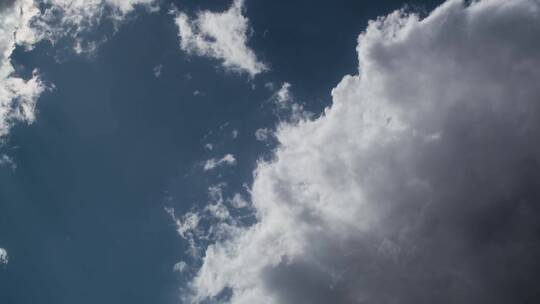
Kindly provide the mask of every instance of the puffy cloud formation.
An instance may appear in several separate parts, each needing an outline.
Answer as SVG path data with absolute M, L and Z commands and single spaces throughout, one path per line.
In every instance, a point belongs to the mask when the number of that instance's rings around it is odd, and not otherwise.
M 154 0 L 10 0 L 1 2 L 0 7 L 0 137 L 6 136 L 14 122 L 32 123 L 35 118 L 35 107 L 37 99 L 47 87 L 43 82 L 37 69 L 28 80 L 17 76 L 11 61 L 11 56 L 18 45 L 30 50 L 37 42 L 45 39 L 54 42 L 64 37 L 68 37 L 74 41 L 74 50 L 79 53 L 95 50 L 96 42 L 86 42 L 81 38 L 81 34 L 91 29 L 100 22 L 107 8 L 112 12 L 113 20 L 117 23 L 137 5 L 150 5 Z
M 467 4 L 460 0 L 449 0 L 425 18 L 399 11 L 371 22 L 358 39 L 359 75 L 345 77 L 332 93 L 334 103 L 320 118 L 281 125 L 276 133 L 280 144 L 273 161 L 259 163 L 250 196 L 257 220 L 252 226 L 232 226 L 228 237 L 219 239 L 207 247 L 200 268 L 189 284 L 192 302 L 208 302 L 259 303 L 537 303 L 540 299 L 537 284 L 540 280 L 540 140 L 540 2 L 532 0 L 483 0 Z
M 20 121 L 29 123 L 33 122 L 35 116 L 34 111 L 36 98 L 42 93 L 45 88 L 41 80 L 37 71 L 35 71 L 30 79 L 24 79 L 15 75 L 15 69 L 11 62 L 11 56 L 17 45 L 21 45 L 30 47 L 39 39 L 36 34 L 30 27 L 30 21 L 38 15 L 39 11 L 34 2 L 29 0 L 21 0 L 17 1 L 7 1 L 0 6 L 0 137 L 5 136 L 14 122 Z
M 212 170 L 220 166 L 232 166 L 236 165 L 237 162 L 235 157 L 231 154 L 226 154 L 220 159 L 215 159 L 215 158 L 207 160 L 202 168 L 206 171 Z
M 0 248 L 0 266 L 3 266 L 8 264 L 8 255 L 7 251 L 3 248 Z
M 259 62 L 255 54 L 247 45 L 249 26 L 248 20 L 242 13 L 244 0 L 234 0 L 233 4 L 227 11 L 219 13 L 204 11 L 198 13 L 196 18 L 192 20 L 183 12 L 175 12 L 176 16 L 175 21 L 179 31 L 180 45 L 182 50 L 190 54 L 212 57 L 222 61 L 223 66 L 227 69 L 238 72 L 243 72 L 248 73 L 252 77 L 268 69 L 265 64 Z

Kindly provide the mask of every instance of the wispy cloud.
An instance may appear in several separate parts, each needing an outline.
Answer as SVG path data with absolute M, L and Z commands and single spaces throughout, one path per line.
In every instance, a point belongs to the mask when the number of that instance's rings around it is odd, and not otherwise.
M 30 78 L 26 79 L 17 75 L 11 61 L 11 57 L 16 47 L 21 46 L 29 50 L 39 41 L 46 40 L 53 42 L 66 38 L 71 40 L 74 53 L 87 53 L 96 50 L 98 42 L 83 39 L 84 34 L 98 25 L 105 15 L 107 7 L 112 14 L 112 19 L 117 26 L 137 5 L 151 5 L 155 0 L 45 0 L 41 1 L 27 0 L 4 1 L 0 7 L 0 137 L 6 136 L 13 124 L 18 122 L 31 123 L 35 120 L 36 101 L 43 92 L 53 86 L 44 84 L 43 77 L 38 70 L 34 70 Z
M 203 167 L 204 170 L 207 171 L 212 170 L 218 167 L 223 166 L 232 166 L 236 165 L 237 162 L 235 157 L 231 154 L 225 154 L 221 159 L 217 159 L 213 158 L 206 161 Z

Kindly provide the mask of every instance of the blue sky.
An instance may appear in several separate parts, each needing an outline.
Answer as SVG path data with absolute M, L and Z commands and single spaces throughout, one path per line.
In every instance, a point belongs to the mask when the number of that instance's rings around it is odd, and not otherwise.
M 2 120 L 0 196 L 0 303 L 20 304 L 151 303 L 426 303 L 442 296 L 452 303 L 502 303 L 518 292 L 523 297 L 520 303 L 533 303 L 539 296 L 529 288 L 537 278 L 538 232 L 538 146 L 529 142 L 540 130 L 534 101 L 539 95 L 533 84 L 539 73 L 513 69 L 523 63 L 537 69 L 539 44 L 528 42 L 539 32 L 538 2 L 521 0 L 511 7 L 498 0 L 485 0 L 471 5 L 452 0 L 431 14 L 443 1 L 194 1 L 123 1 L 14 0 L 1 7 L 2 33 L 16 32 L 15 38 L 2 38 L 1 101 L 8 114 Z M 13 7 L 32 13 L 32 20 L 14 27 L 8 17 L 22 18 Z M 494 271 L 493 264 L 527 261 L 516 270 Z M 229 19 L 216 22 L 218 14 L 231 12 L 236 4 L 240 10 Z M 495 300 L 482 291 L 504 285 Z M 36 107 L 33 112 L 17 112 L 25 100 Z M 479 49 L 486 47 L 493 51 L 483 59 Z M 513 154 L 504 148 L 510 145 L 523 152 Z M 531 255 L 523 255 L 514 248 L 528 248 Z M 206 13 L 209 20 L 207 31 L 201 17 Z M 385 21 L 367 22 L 389 14 Z M 492 223 L 506 223 L 499 231 Z M 187 24 L 177 24 L 183 15 Z M 427 259 L 432 251 L 438 258 Z

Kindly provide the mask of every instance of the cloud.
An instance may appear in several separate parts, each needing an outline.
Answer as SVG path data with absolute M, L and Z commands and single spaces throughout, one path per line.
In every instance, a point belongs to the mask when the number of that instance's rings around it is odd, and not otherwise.
M 280 125 L 276 133 L 279 144 L 274 161 L 259 163 L 251 190 L 252 203 L 257 220 L 254 225 L 230 227 L 228 237 L 211 242 L 204 252 L 202 265 L 189 284 L 191 302 L 207 302 L 229 293 L 229 303 L 533 303 L 540 301 L 536 285 L 540 278 L 540 204 L 540 51 L 540 2 L 524 0 L 484 0 L 467 4 L 459 0 L 449 0 L 423 19 L 416 15 L 399 11 L 371 22 L 358 40 L 359 75 L 345 77 L 332 92 L 333 104 L 318 119 Z
M 103 18 L 107 9 L 112 10 L 112 18 L 116 25 L 138 5 L 151 5 L 155 0 L 45 0 L 41 1 L 27 0 L 7 0 L 0 5 L 0 137 L 7 135 L 13 124 L 18 122 L 31 123 L 35 120 L 35 112 L 36 102 L 39 97 L 49 87 L 44 83 L 38 70 L 34 70 L 30 78 L 25 79 L 17 75 L 11 61 L 11 57 L 16 47 L 21 46 L 30 51 L 38 41 L 48 40 L 54 43 L 63 38 L 70 38 L 73 42 L 73 50 L 77 53 L 88 53 L 96 49 L 98 43 L 94 41 L 86 41 L 82 38 L 83 34 L 94 28 Z
M 302 103 L 295 99 L 291 91 L 292 85 L 287 82 L 283 82 L 278 90 L 272 82 L 265 83 L 265 88 L 274 91 L 270 98 L 266 101 L 273 103 L 275 106 L 274 113 L 277 117 L 279 121 L 290 121 L 297 122 L 302 120 L 309 119 L 313 114 L 305 110 L 303 103 Z
M 207 160 L 204 165 L 203 169 L 206 171 L 212 170 L 218 167 L 223 166 L 232 166 L 236 165 L 237 162 L 235 157 L 231 154 L 226 154 L 220 159 L 215 159 L 215 158 Z
M 125 15 L 131 12 L 138 6 L 143 6 L 147 7 L 152 11 L 158 10 L 158 8 L 155 4 L 156 0 L 105 0 L 104 2 L 111 7 L 116 10 L 122 15 Z M 89 0 L 83 0 L 87 2 Z M 74 0 L 67 0 L 70 1 Z
M 4 167 L 8 167 L 13 170 L 14 170 L 18 167 L 17 166 L 13 159 L 9 156 L 4 154 L 0 156 L 0 168 Z
M 233 208 L 240 209 L 249 206 L 249 204 L 240 193 L 235 193 L 232 199 L 229 200 L 229 202 Z
M 290 90 L 291 86 L 289 82 L 284 82 L 281 87 L 276 93 L 275 99 L 278 106 L 282 107 L 286 107 L 289 102 L 293 101 L 293 99 Z
M 228 186 L 225 182 L 208 187 L 208 202 L 199 206 L 179 217 L 176 214 L 174 208 L 166 208 L 165 210 L 172 218 L 176 226 L 178 234 L 188 245 L 186 251 L 191 260 L 200 263 L 201 253 L 209 243 L 216 240 L 229 238 L 231 233 L 238 229 L 239 223 L 236 218 L 232 216 L 226 204 L 238 209 L 246 207 L 247 203 L 240 195 L 236 195 L 231 199 L 225 199 L 223 195 L 224 189 Z M 183 269 L 194 269 L 189 264 Z M 241 205 L 246 202 L 246 205 Z
M 0 11 L 0 137 L 7 135 L 12 125 L 17 122 L 21 122 L 32 123 L 35 118 L 35 103 L 40 94 L 45 90 L 45 86 L 42 81 L 38 71 L 36 69 L 29 79 L 24 79 L 15 75 L 15 69 L 11 61 L 11 56 L 17 45 L 31 46 L 39 39 L 30 27 L 30 21 L 39 14 L 39 10 L 31 0 L 21 0 L 19 1 L 10 1 L 9 5 L 3 5 Z
M 112 21 L 115 27 L 118 27 L 126 17 L 131 12 L 138 6 L 143 6 L 152 11 L 155 0 L 43 0 L 45 10 L 34 19 L 32 25 L 35 32 L 37 32 L 42 39 L 47 39 L 54 42 L 67 37 L 74 41 L 73 50 L 77 53 L 92 53 L 96 50 L 98 45 L 104 41 L 88 40 L 85 36 L 88 32 L 94 29 L 106 19 Z
M 2 267 L 8 264 L 8 255 L 7 251 L 3 248 L 0 248 L 0 267 Z
M 234 0 L 233 4 L 227 11 L 219 13 L 207 11 L 198 12 L 196 19 L 190 19 L 184 12 L 174 12 L 175 16 L 175 21 L 179 31 L 180 45 L 181 49 L 189 54 L 194 54 L 200 56 L 212 57 L 222 61 L 223 66 L 227 69 L 237 72 L 245 72 L 252 77 L 268 69 L 266 65 L 258 61 L 254 52 L 247 45 L 249 29 L 248 19 L 242 13 L 244 0 Z
M 174 265 L 173 270 L 174 272 L 181 273 L 185 272 L 188 268 L 187 262 L 181 261 Z
M 256 139 L 259 141 L 266 141 L 273 136 L 273 131 L 267 128 L 260 128 L 256 130 L 255 135 Z
M 156 65 L 153 69 L 153 73 L 156 78 L 162 77 L 161 76 L 163 68 L 163 65 L 159 64 L 160 65 Z

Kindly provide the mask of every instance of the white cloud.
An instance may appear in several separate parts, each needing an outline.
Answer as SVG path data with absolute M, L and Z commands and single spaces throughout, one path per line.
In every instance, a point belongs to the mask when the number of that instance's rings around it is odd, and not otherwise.
M 37 15 L 32 25 L 34 32 L 38 34 L 42 39 L 47 39 L 54 42 L 67 37 L 74 41 L 73 50 L 77 53 L 93 53 L 104 40 L 98 41 L 89 41 L 83 36 L 89 31 L 93 29 L 98 25 L 106 18 L 110 20 L 118 27 L 128 14 L 132 12 L 137 6 L 143 6 L 152 10 L 155 0 L 43 0 L 45 10 L 41 13 Z
M 231 154 L 227 154 L 220 159 L 215 159 L 215 158 L 207 160 L 204 165 L 203 169 L 206 171 L 212 170 L 218 167 L 223 166 L 232 166 L 236 165 L 237 162 L 235 157 Z
M 136 6 L 144 6 L 148 8 L 152 11 L 155 11 L 159 9 L 155 4 L 156 0 L 105 0 L 104 2 L 111 7 L 118 10 L 122 15 L 126 15 L 134 10 Z M 83 1 L 88 2 L 88 0 Z M 70 1 L 74 0 L 67 0 Z
M 272 135 L 273 137 L 273 131 L 267 128 L 260 128 L 256 130 L 255 135 L 256 139 L 259 141 L 267 141 Z
M 291 91 L 292 85 L 287 82 L 283 82 L 278 90 L 273 83 L 268 83 L 264 86 L 267 88 L 274 91 L 273 95 L 268 100 L 276 105 L 274 113 L 278 116 L 279 120 L 287 120 L 297 122 L 301 120 L 308 119 L 312 114 L 304 109 L 303 104 L 297 101 L 294 97 Z
M 259 163 L 251 191 L 252 204 L 256 211 L 257 224 L 228 230 L 230 237 L 216 241 L 207 247 L 201 267 L 189 285 L 193 302 L 210 300 L 225 290 L 231 291 L 230 303 L 500 303 L 536 301 L 540 247 L 536 232 L 540 230 L 540 141 L 540 39 L 540 2 L 524 0 L 486 0 L 466 5 L 460 0 L 450 0 L 423 19 L 413 14 L 398 12 L 371 22 L 358 39 L 359 75 L 345 77 L 332 93 L 334 103 L 316 120 L 281 125 L 276 133 L 280 145 L 273 161 Z
M 176 226 L 176 230 L 180 237 L 187 241 L 189 246 L 188 252 L 191 256 L 195 256 L 199 255 L 200 251 L 199 245 L 195 241 L 201 238 L 201 231 L 198 229 L 201 218 L 198 213 L 194 212 L 189 212 L 185 214 L 181 217 L 177 217 L 174 208 L 165 208 L 165 211 L 170 215 L 174 222 Z
M 234 0 L 233 4 L 227 11 L 219 13 L 204 11 L 198 13 L 196 18 L 192 20 L 183 12 L 175 12 L 175 21 L 179 31 L 180 45 L 182 50 L 190 54 L 211 57 L 221 60 L 224 67 L 232 71 L 248 73 L 252 77 L 268 69 L 264 64 L 258 61 L 254 52 L 247 45 L 249 27 L 248 20 L 242 13 L 244 0 Z
M 223 192 L 227 185 L 226 183 L 219 183 L 208 188 L 208 202 L 202 207 L 194 209 L 180 217 L 177 217 L 173 208 L 166 208 L 165 210 L 172 218 L 176 226 L 179 236 L 186 241 L 188 246 L 187 252 L 190 257 L 196 260 L 200 260 L 200 254 L 209 242 L 217 240 L 229 238 L 231 234 L 238 230 L 238 224 L 235 218 L 231 216 L 229 209 L 225 204 L 226 201 L 230 202 L 235 199 L 239 198 L 228 199 L 224 199 Z
M 181 273 L 185 272 L 188 268 L 189 267 L 186 262 L 182 261 L 180 261 L 174 265 L 173 270 L 175 272 Z
M 8 255 L 7 251 L 3 248 L 0 248 L 0 267 L 8 264 Z
M 15 75 L 15 70 L 11 61 L 11 56 L 17 45 L 22 45 L 31 47 L 38 39 L 30 27 L 30 21 L 40 12 L 32 1 L 28 0 L 16 1 L 0 10 L 0 137 L 6 136 L 13 123 L 20 122 L 32 123 L 35 118 L 35 103 L 40 94 L 45 90 L 45 86 L 41 80 L 38 71 L 34 71 L 31 79 L 24 79 Z
M 237 209 L 239 209 L 247 207 L 249 204 L 240 193 L 236 193 L 230 201 L 229 201 L 232 206 Z
M 291 86 L 289 82 L 284 82 L 281 87 L 276 93 L 275 99 L 279 107 L 283 107 L 281 108 L 287 107 L 288 103 L 292 101 L 293 99 L 290 90 Z
M 45 0 L 41 1 L 27 0 L 12 0 L 4 3 L 0 6 L 0 137 L 7 135 L 12 125 L 17 122 L 32 123 L 35 119 L 35 112 L 36 102 L 39 97 L 47 88 L 43 81 L 39 71 L 35 70 L 29 79 L 24 79 L 16 75 L 11 59 L 12 54 L 17 46 L 22 46 L 29 50 L 38 42 L 42 40 L 49 40 L 53 43 L 64 37 L 68 37 L 73 40 L 73 50 L 77 53 L 91 52 L 96 49 L 98 43 L 94 41 L 83 41 L 81 34 L 91 29 L 99 23 L 104 15 L 105 7 L 113 8 L 114 14 L 113 18 L 117 24 L 124 16 L 133 10 L 136 5 L 150 5 L 154 0 Z

